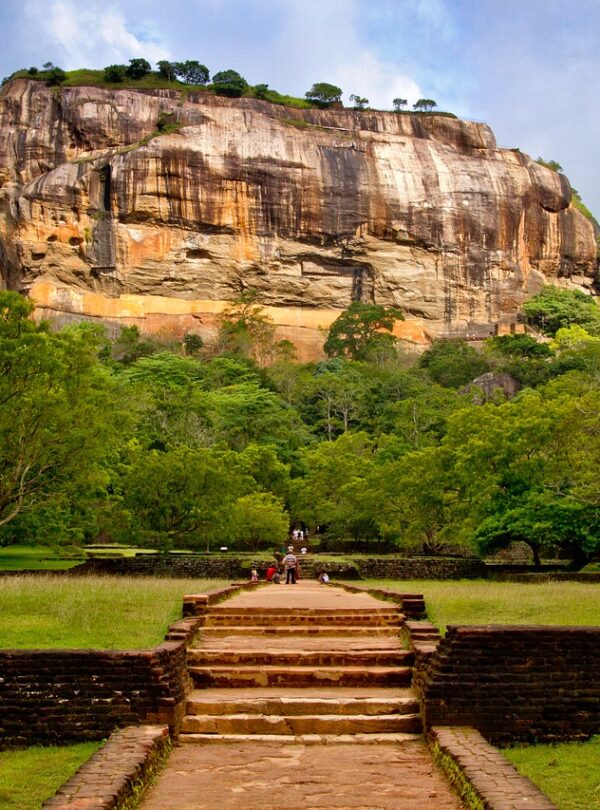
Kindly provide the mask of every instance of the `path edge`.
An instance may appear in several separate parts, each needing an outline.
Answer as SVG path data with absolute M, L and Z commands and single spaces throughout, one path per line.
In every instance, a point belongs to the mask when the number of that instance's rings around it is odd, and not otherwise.
M 82 807 L 92 807 L 96 810 L 134 810 L 157 774 L 167 759 L 172 747 L 168 726 L 129 726 L 112 733 L 104 745 L 84 763 L 80 767 L 73 776 L 60 787 L 54 796 L 44 802 L 42 810 L 75 810 Z
M 558 810 L 545 793 L 527 777 L 520 774 L 512 764 L 473 727 L 447 727 L 437 726 L 430 729 L 427 740 L 434 761 L 442 771 L 469 810 L 522 810 L 525 806 L 535 810 Z

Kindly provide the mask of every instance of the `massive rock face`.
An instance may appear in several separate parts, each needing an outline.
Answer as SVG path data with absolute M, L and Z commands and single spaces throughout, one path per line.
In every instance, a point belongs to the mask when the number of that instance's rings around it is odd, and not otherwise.
M 400 307 L 407 320 L 398 327 L 403 337 L 418 342 L 437 334 L 483 332 L 514 317 L 520 302 L 547 282 L 591 288 L 597 268 L 594 227 L 572 205 L 567 178 L 542 167 L 517 150 L 499 149 L 488 126 L 436 115 L 290 109 L 251 99 L 224 99 L 202 92 L 114 90 L 92 87 L 52 89 L 37 81 L 15 80 L 0 92 L 0 268 L 4 286 L 29 292 L 44 315 L 99 318 L 109 323 L 136 323 L 145 331 L 214 333 L 217 313 L 244 289 L 254 288 L 283 335 L 298 344 L 301 357 L 315 356 L 323 342 L 323 331 L 353 299 Z

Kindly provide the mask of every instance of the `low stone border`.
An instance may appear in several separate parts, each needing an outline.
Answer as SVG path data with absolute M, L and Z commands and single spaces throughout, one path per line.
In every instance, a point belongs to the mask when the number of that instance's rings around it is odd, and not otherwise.
M 113 733 L 104 746 L 79 768 L 75 775 L 62 785 L 54 796 L 41 805 L 46 810 L 125 810 L 136 805 L 137 800 L 148 785 L 151 778 L 168 754 L 170 747 L 168 728 L 164 726 L 140 726 L 125 728 Z
M 433 727 L 430 731 L 430 741 L 434 758 L 441 767 L 470 810 L 558 810 L 547 797 L 530 779 L 518 773 L 514 766 L 475 729 L 470 727 Z
M 192 594 L 183 596 L 183 615 L 184 619 L 191 617 L 202 616 L 208 607 L 212 605 L 217 604 L 244 590 L 253 589 L 269 584 L 268 582 L 253 582 L 233 583 L 222 588 L 213 589 L 201 594 Z
M 351 593 L 367 593 L 373 597 L 388 601 L 392 601 L 400 607 L 405 616 L 413 618 L 420 618 L 425 616 L 425 604 L 423 594 L 403 593 L 388 589 L 368 588 L 350 585 L 342 582 L 332 582 L 330 585 L 341 588 Z

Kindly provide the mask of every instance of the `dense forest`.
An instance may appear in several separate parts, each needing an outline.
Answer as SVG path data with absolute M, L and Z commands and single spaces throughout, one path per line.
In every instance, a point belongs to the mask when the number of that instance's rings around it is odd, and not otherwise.
M 484 554 L 519 539 L 529 545 L 537 558 L 557 545 L 580 566 L 600 551 L 600 310 L 590 296 L 548 287 L 524 305 L 523 317 L 538 332 L 491 338 L 476 346 L 462 341 L 438 341 L 420 355 L 391 336 L 397 312 L 355 302 L 334 322 L 325 344 L 327 359 L 307 364 L 297 363 L 291 343 L 275 340 L 275 330 L 252 294 L 245 294 L 222 314 L 217 340 L 209 346 L 193 333 L 181 341 L 146 337 L 132 325 L 110 340 L 103 328 L 86 322 L 57 331 L 32 319 L 32 303 L 16 293 L 0 292 L 0 543 L 50 543 L 66 546 L 102 540 L 174 548 L 255 550 L 280 544 L 292 526 L 304 525 L 324 548 L 377 550 L 418 544 L 431 554 L 460 542 Z

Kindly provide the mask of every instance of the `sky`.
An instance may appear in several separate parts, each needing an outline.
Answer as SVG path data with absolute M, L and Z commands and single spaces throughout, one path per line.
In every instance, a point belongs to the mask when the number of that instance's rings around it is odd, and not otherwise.
M 330 82 L 342 88 L 347 105 L 351 94 L 367 97 L 371 106 L 389 110 L 395 97 L 407 98 L 410 104 L 422 97 L 433 98 L 441 109 L 491 125 L 500 146 L 517 147 L 535 157 L 557 160 L 590 209 L 600 218 L 600 107 L 596 103 L 596 84 L 600 71 L 600 0 L 83 0 L 0 0 L 0 30 L 4 31 L 0 60 L 0 78 L 18 69 L 51 61 L 64 69 L 97 68 L 139 57 L 180 61 L 193 58 L 208 66 L 211 73 L 233 67 L 252 84 L 264 83 L 281 92 L 302 96 L 316 82 Z

